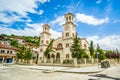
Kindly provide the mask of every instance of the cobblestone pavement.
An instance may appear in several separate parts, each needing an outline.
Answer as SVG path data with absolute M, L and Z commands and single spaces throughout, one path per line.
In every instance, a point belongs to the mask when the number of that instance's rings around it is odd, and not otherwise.
M 99 73 L 86 74 L 82 74 L 68 73 L 58 72 L 48 73 L 44 73 L 42 72 L 43 70 L 34 69 L 26 67 L 22 67 L 18 65 L 10 65 L 6 66 L 0 65 L 0 80 L 120 80 L 120 63 L 119 65 L 115 65 L 110 68 L 106 69 L 106 70 Z

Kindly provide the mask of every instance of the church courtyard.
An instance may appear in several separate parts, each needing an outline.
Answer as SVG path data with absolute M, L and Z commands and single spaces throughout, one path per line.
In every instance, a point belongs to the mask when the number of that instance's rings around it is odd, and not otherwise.
M 43 72 L 44 70 L 45 69 L 53 70 L 51 69 L 58 70 L 75 70 L 75 68 L 73 67 L 61 67 L 45 66 L 33 66 L 17 65 L 4 65 L 4 67 L 1 63 L 0 65 L 0 80 L 120 80 L 120 64 L 113 65 L 109 68 L 102 71 L 98 73 L 90 73 L 86 74 L 74 73 L 56 72 L 46 73 Z M 94 66 L 91 66 L 91 70 L 95 68 Z M 86 67 L 82 67 L 84 71 L 84 69 Z M 80 69 L 79 67 L 78 70 Z M 89 68 L 88 69 L 89 71 Z

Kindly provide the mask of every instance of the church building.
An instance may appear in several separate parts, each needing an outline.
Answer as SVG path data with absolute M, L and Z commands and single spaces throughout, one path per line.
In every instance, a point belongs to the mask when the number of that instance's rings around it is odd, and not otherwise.
M 74 39 L 76 35 L 78 35 L 76 31 L 76 26 L 74 22 L 74 15 L 72 13 L 68 13 L 66 14 L 65 15 L 65 23 L 63 24 L 63 28 L 62 37 L 60 37 L 54 40 L 53 44 L 53 48 L 55 52 L 51 53 L 49 56 L 49 58 L 53 57 L 55 60 L 58 59 L 59 59 L 60 63 L 61 62 L 66 59 L 72 59 L 71 52 L 70 53 L 70 48 L 73 42 L 73 38 Z M 44 52 L 49 44 L 51 39 L 51 37 L 50 39 L 51 35 L 49 31 L 50 31 L 50 26 L 47 24 L 45 24 L 41 27 L 43 27 L 43 30 L 40 36 L 41 36 L 40 40 L 39 53 L 38 63 L 45 62 L 46 60 L 46 58 L 44 56 Z M 79 38 L 80 42 L 81 40 L 81 45 L 83 49 L 85 49 L 86 52 L 88 52 L 88 41 L 84 38 Z

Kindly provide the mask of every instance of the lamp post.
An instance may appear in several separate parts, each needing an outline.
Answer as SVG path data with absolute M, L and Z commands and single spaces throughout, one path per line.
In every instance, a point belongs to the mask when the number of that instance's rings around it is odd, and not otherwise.
M 97 56 L 98 64 L 98 70 L 99 68 L 99 52 L 97 52 Z

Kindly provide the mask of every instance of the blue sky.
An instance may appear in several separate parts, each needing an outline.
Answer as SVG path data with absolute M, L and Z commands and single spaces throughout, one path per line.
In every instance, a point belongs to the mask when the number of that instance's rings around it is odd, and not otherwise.
M 52 38 L 56 38 L 60 36 L 63 30 L 63 28 L 62 24 L 64 24 L 64 15 L 68 12 L 70 12 L 74 14 L 74 21 L 77 26 L 76 32 L 77 31 L 79 35 L 79 37 L 83 37 L 87 39 L 88 41 L 93 40 L 95 44 L 99 43 L 102 48 L 105 49 L 113 49 L 117 48 L 120 49 L 120 4 L 120 0 L 28 0 L 9 0 L 11 1 L 5 0 L 0 0 L 0 33 L 9 34 L 23 35 L 30 36 L 39 36 L 41 31 L 42 31 L 42 25 L 46 23 L 50 25 L 51 26 L 51 30 L 50 31 L 52 35 Z

